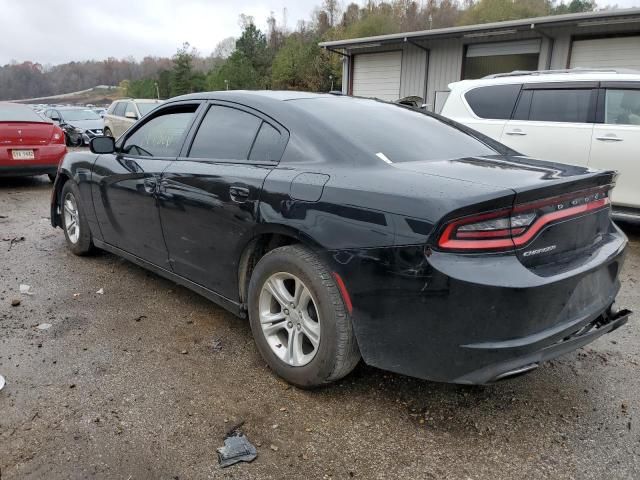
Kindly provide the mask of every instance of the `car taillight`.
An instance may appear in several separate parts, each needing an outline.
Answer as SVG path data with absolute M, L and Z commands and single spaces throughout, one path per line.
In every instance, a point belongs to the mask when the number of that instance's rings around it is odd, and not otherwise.
M 55 127 L 51 138 L 51 143 L 57 144 L 61 144 L 65 143 L 64 135 L 63 131 L 58 127 Z
M 467 251 L 503 251 L 521 247 L 533 239 L 544 227 L 550 223 L 607 207 L 609 203 L 609 187 L 577 192 L 562 196 L 548 198 L 538 201 L 515 205 L 513 208 L 459 218 L 446 224 L 438 240 L 438 247 L 444 250 Z

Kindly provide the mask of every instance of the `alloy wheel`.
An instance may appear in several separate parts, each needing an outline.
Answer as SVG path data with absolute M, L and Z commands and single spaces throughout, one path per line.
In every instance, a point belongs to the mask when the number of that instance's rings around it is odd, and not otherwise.
M 259 315 L 262 331 L 273 353 L 284 362 L 290 366 L 299 367 L 306 365 L 316 356 L 320 342 L 320 320 L 316 303 L 309 289 L 297 276 L 284 272 L 280 272 L 272 275 L 267 279 L 262 288 L 259 299 Z
M 79 216 L 77 202 L 74 195 L 70 192 L 65 195 L 63 206 L 64 212 L 64 227 L 71 243 L 75 244 L 79 241 L 80 233 Z

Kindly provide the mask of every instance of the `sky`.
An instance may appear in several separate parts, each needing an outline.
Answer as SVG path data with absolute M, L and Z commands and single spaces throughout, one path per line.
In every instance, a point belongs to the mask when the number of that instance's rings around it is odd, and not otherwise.
M 124 58 L 131 56 L 139 60 L 148 55 L 170 57 L 185 40 L 206 56 L 213 51 L 218 42 L 230 36 L 237 37 L 240 33 L 238 18 L 241 13 L 253 16 L 259 29 L 266 30 L 266 19 L 273 11 L 278 22 L 282 24 L 283 8 L 287 8 L 287 28 L 294 29 L 300 19 L 309 20 L 321 0 L 113 0 L 104 1 L 68 0 L 0 0 L 0 66 L 13 61 L 34 61 L 44 65 L 63 63 L 74 60 L 102 60 L 109 57 Z M 640 6 L 640 0 L 600 0 L 600 4 L 616 3 L 621 8 Z

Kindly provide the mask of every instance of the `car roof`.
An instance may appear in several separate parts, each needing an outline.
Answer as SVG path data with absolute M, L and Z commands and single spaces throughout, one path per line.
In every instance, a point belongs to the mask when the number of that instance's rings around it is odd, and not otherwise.
M 636 73 L 617 73 L 613 71 L 600 71 L 593 70 L 589 71 L 565 71 L 556 73 L 554 72 L 532 72 L 519 74 L 516 72 L 502 76 L 494 76 L 471 80 L 463 80 L 449 84 L 450 89 L 468 88 L 468 87 L 492 85 L 531 83 L 572 82 L 616 81 L 623 82 L 640 82 L 640 72 Z
M 259 99 L 278 101 L 284 101 L 300 99 L 323 98 L 335 98 L 336 95 L 331 94 L 290 91 L 252 90 L 232 90 L 228 91 L 217 91 L 194 93 L 172 98 L 171 101 L 184 100 L 199 100 L 216 99 L 232 101 L 250 101 Z

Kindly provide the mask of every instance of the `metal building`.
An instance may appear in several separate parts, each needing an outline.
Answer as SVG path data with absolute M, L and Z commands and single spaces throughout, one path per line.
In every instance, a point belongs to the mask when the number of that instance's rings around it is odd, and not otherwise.
M 438 111 L 446 97 L 449 83 L 463 79 L 482 77 L 489 74 L 523 70 L 561 69 L 579 67 L 599 68 L 604 67 L 628 68 L 640 70 L 640 8 L 550 16 L 467 26 L 419 31 L 319 43 L 322 48 L 343 55 L 343 93 L 347 94 L 393 100 L 409 96 L 420 96 L 430 109 Z

